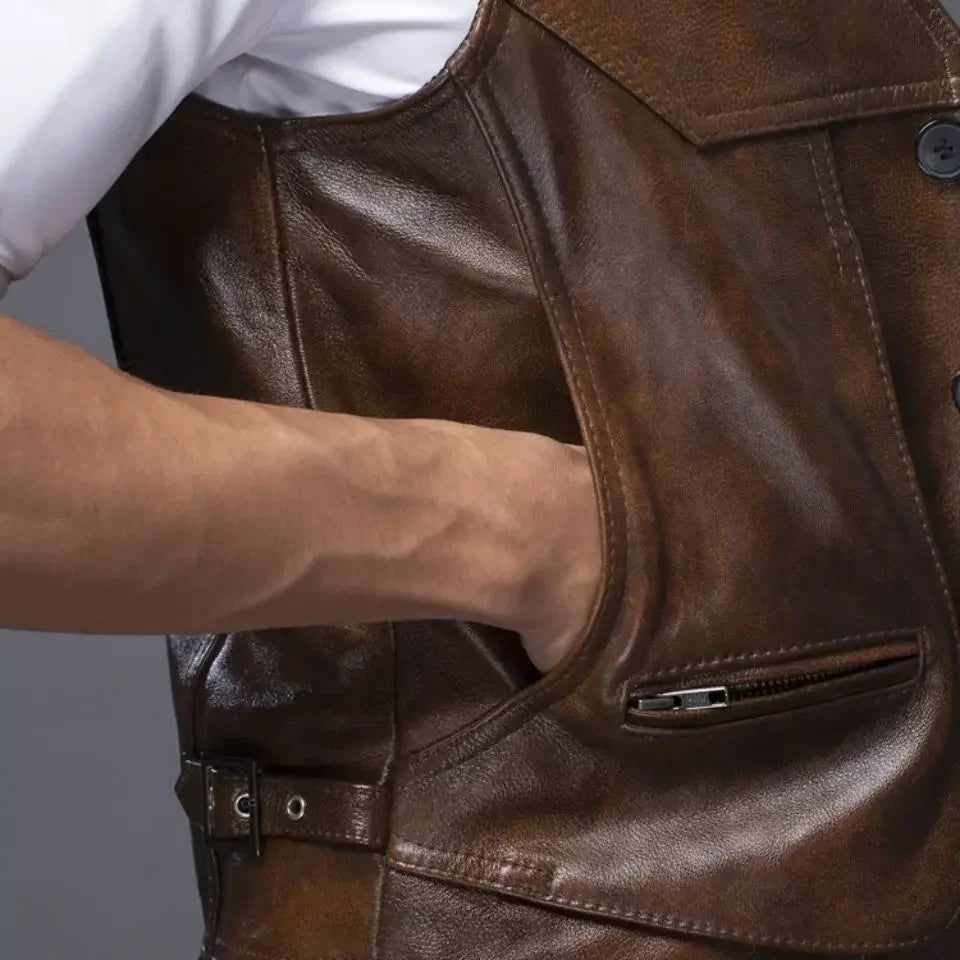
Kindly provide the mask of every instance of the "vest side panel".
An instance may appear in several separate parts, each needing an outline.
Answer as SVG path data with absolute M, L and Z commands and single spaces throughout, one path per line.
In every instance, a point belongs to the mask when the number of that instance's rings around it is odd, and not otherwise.
M 115 330 L 128 372 L 168 389 L 288 405 L 309 406 L 301 360 L 287 302 L 271 168 L 258 124 L 214 125 L 188 107 L 181 107 L 143 148 L 95 211 L 103 278 L 113 304 Z M 202 751 L 250 757 L 267 770 L 311 770 L 322 775 L 373 783 L 384 781 L 394 752 L 394 660 L 389 623 L 168 637 L 171 675 L 182 754 L 196 758 Z M 372 956 L 383 860 L 382 854 L 272 838 L 257 865 L 223 851 L 212 855 L 191 823 L 196 868 L 206 919 L 204 956 L 247 958 L 259 952 L 287 957 L 314 956 L 318 945 L 332 956 Z
M 303 346 L 306 376 L 315 407 L 382 417 L 442 419 L 549 435 L 562 442 L 581 442 L 579 426 L 507 198 L 466 103 L 450 83 L 426 104 L 378 122 L 304 127 L 280 125 L 268 129 L 268 144 L 274 168 L 293 313 Z M 399 753 L 416 750 L 470 723 L 540 677 L 513 632 L 473 621 L 431 620 L 397 622 Z
M 952 921 L 960 896 L 953 865 L 960 854 L 960 778 L 956 687 L 957 623 L 904 435 L 884 337 L 848 202 L 831 175 L 835 162 L 826 124 L 699 148 L 562 41 L 522 15 L 513 15 L 497 55 L 469 94 L 514 199 L 540 276 L 547 278 L 556 321 L 586 364 L 616 456 L 615 475 L 628 506 L 626 591 L 613 628 L 581 648 L 565 668 L 580 681 L 551 700 L 528 699 L 493 743 L 476 732 L 413 757 L 402 773 L 389 858 L 392 868 L 538 902 L 543 906 L 705 939 L 826 956 L 902 950 L 934 942 Z M 912 647 L 919 669 L 908 682 L 808 701 L 787 697 L 765 713 L 737 708 L 694 722 L 638 726 L 625 715 L 630 692 L 732 682 L 738 670 L 797 671 L 812 658 L 858 655 L 896 636 Z
M 117 317 L 130 372 L 170 388 L 381 417 L 436 417 L 549 434 L 564 442 L 580 441 L 579 425 L 504 192 L 465 102 L 448 86 L 425 103 L 355 125 L 249 119 L 190 97 L 136 158 L 97 211 Z M 185 755 L 203 750 L 253 757 L 267 770 L 306 770 L 343 779 L 384 782 L 396 755 L 425 745 L 481 716 L 539 677 L 513 633 L 484 625 L 452 620 L 250 632 L 170 639 L 171 665 Z M 207 953 L 224 957 L 265 955 L 297 960 L 374 956 L 382 855 L 270 837 L 256 866 L 222 853 L 213 878 L 198 861 L 198 872 L 215 903 Z

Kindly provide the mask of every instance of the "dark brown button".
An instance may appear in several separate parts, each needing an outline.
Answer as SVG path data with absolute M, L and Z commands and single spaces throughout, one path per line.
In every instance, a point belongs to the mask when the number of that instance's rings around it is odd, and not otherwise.
M 934 179 L 947 181 L 960 179 L 960 124 L 946 121 L 930 121 L 919 132 L 916 144 L 918 162 L 923 172 Z

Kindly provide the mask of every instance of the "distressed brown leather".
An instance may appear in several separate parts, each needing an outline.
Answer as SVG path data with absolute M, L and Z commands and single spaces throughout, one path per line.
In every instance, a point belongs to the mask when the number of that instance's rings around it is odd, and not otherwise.
M 313 776 L 376 789 L 388 806 L 380 844 L 333 837 L 265 835 L 261 862 L 206 844 L 191 819 L 207 925 L 205 955 L 227 960 L 554 960 L 729 960 L 885 956 L 906 960 L 960 957 L 960 715 L 956 602 L 960 589 L 960 417 L 950 390 L 960 359 L 960 183 L 934 183 L 916 165 L 916 132 L 931 119 L 960 120 L 960 32 L 935 0 L 488 0 L 449 67 L 417 95 L 367 114 L 338 118 L 256 119 L 190 96 L 136 158 L 91 218 L 121 367 L 166 387 L 382 417 L 436 417 L 539 432 L 588 447 L 603 528 L 603 581 L 580 646 L 562 665 L 541 678 L 509 631 L 461 621 L 403 622 L 169 638 L 171 672 L 184 762 L 210 751 L 251 757 L 271 776 L 270 823 L 281 821 L 282 784 Z M 850 674 L 713 712 L 642 719 L 629 710 L 631 695 L 844 667 Z

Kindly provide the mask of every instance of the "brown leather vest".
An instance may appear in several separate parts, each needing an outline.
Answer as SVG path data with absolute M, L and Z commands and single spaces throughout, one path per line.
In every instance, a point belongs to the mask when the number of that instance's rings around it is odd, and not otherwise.
M 190 96 L 140 153 L 91 217 L 121 368 L 172 389 L 384 417 L 434 417 L 539 432 L 588 447 L 604 531 L 603 583 L 576 655 L 541 677 L 511 633 L 479 623 L 433 620 L 169 638 L 183 765 L 177 791 L 190 814 L 207 929 L 204 955 L 226 960 L 613 960 L 728 960 L 885 955 L 921 960 L 960 957 L 960 712 L 955 605 L 960 591 L 960 416 L 950 390 L 960 359 L 960 123 L 960 32 L 936 0 L 485 0 L 468 38 L 444 72 L 417 95 L 367 114 L 336 118 L 256 119 Z

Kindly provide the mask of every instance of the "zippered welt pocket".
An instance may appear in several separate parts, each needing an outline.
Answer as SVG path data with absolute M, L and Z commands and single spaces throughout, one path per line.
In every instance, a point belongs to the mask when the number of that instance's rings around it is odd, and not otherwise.
M 923 650 L 920 630 L 890 635 L 881 641 L 850 648 L 825 650 L 814 648 L 804 656 L 758 663 L 752 658 L 749 664 L 738 661 L 703 666 L 701 671 L 635 683 L 629 688 L 624 719 L 625 725 L 646 728 L 694 728 L 787 711 L 884 690 L 913 682 L 920 676 Z

